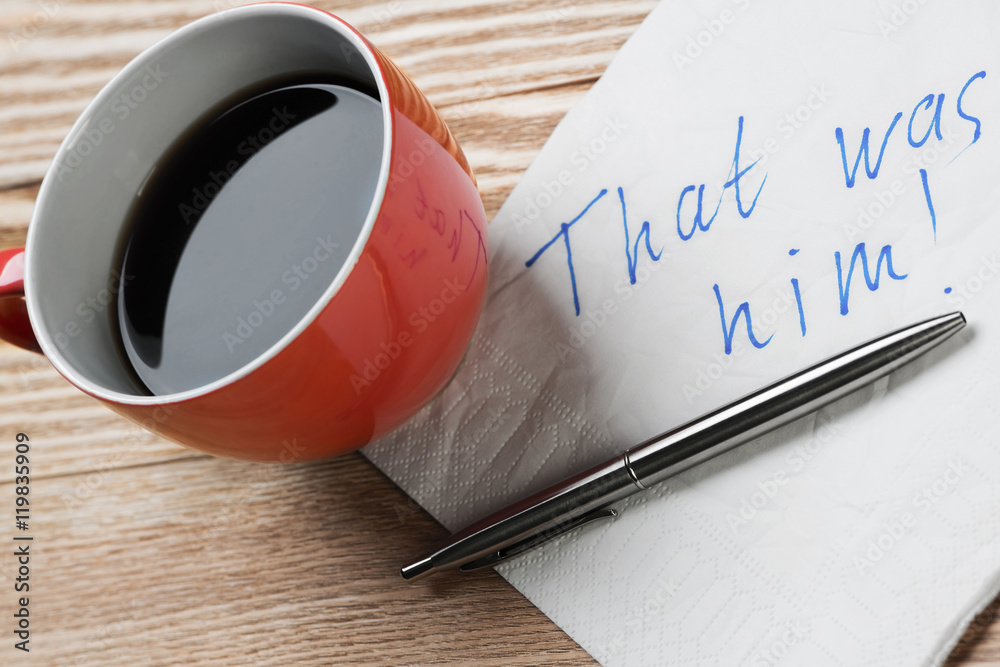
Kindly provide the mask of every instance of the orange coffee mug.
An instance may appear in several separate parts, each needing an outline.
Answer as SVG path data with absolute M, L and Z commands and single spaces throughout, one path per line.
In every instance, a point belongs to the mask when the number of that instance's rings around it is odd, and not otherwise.
M 353 450 L 394 429 L 432 400 L 456 372 L 473 334 L 485 297 L 488 261 L 485 212 L 470 167 L 446 125 L 415 85 L 383 54 L 341 19 L 315 8 L 285 3 L 266 3 L 227 10 L 189 24 L 141 54 L 108 83 L 78 119 L 58 151 L 40 189 L 25 248 L 0 252 L 0 336 L 9 342 L 44 354 L 68 381 L 144 428 L 199 451 L 245 460 L 279 462 L 314 460 Z M 126 277 L 116 263 L 131 206 L 153 169 L 175 141 L 210 110 L 247 88 L 296 72 L 321 72 L 351 78 L 376 91 L 381 108 L 381 143 L 374 194 L 360 230 L 345 247 L 343 266 L 303 315 L 255 358 L 224 376 L 181 391 L 156 395 L 137 387 L 123 347 L 114 308 Z M 231 335 L 241 338 L 277 306 L 265 292 L 247 316 L 234 321 Z M 205 292 L 226 300 L 225 286 L 203 285 Z M 335 224 L 337 210 L 329 210 L 330 225 Z

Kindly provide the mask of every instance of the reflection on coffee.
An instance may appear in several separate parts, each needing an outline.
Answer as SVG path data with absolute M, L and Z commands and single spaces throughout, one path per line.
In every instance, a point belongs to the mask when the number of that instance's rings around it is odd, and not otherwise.
M 124 354 L 149 393 L 161 395 L 197 388 L 224 377 L 253 361 L 290 332 L 319 300 L 345 264 L 371 208 L 379 176 L 383 146 L 383 117 L 377 96 L 353 87 L 324 83 L 290 84 L 286 81 L 255 90 L 206 117 L 176 142 L 148 177 L 134 202 L 122 243 L 121 273 L 127 277 L 119 294 L 117 320 Z

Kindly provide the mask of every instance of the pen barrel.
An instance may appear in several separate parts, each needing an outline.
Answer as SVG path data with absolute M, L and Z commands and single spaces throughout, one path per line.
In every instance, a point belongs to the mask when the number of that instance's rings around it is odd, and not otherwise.
M 627 450 L 621 455 L 540 492 L 498 512 L 454 534 L 444 546 L 401 569 L 403 579 L 417 580 L 436 571 L 454 568 L 469 570 L 492 565 L 592 520 L 616 515 L 607 506 L 828 404 L 912 361 L 962 328 L 966 322 L 961 313 L 953 313 L 913 325 L 878 338 L 772 384 L 715 411 Z
M 628 450 L 625 455 L 627 463 L 636 480 L 644 487 L 648 487 L 818 409 L 890 373 L 942 342 L 965 325 L 965 320 L 960 312 L 931 319 L 886 335 L 781 380 L 710 413 Z

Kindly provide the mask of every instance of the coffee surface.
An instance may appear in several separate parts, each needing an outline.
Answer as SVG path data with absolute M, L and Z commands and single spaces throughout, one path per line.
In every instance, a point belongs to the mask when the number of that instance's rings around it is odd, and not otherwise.
M 117 306 L 117 319 L 124 355 L 149 393 L 163 395 L 200 387 L 235 372 L 267 351 L 295 326 L 319 300 L 343 267 L 371 209 L 381 165 L 383 145 L 383 122 L 380 101 L 362 91 L 341 85 L 321 83 L 274 87 L 251 94 L 208 117 L 185 134 L 150 173 L 132 208 L 123 241 L 120 268 L 123 278 Z

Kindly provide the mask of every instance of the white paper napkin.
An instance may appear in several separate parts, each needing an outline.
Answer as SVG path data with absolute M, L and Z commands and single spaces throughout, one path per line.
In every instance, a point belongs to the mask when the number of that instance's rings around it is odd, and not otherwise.
M 477 337 L 458 376 L 438 400 L 402 429 L 363 452 L 451 530 L 782 376 L 876 335 L 936 314 L 962 309 L 971 327 L 944 346 L 889 378 L 798 422 L 676 477 L 625 504 L 620 518 L 576 531 L 497 569 L 600 662 L 609 665 L 889 665 L 941 663 L 969 620 L 1000 590 L 1000 222 L 995 202 L 1000 126 L 1000 57 L 994 41 L 1000 23 L 993 3 L 835 2 L 664 2 L 655 9 L 586 97 L 566 116 L 491 225 L 490 294 Z M 704 185 L 700 225 L 695 219 L 700 186 Z

